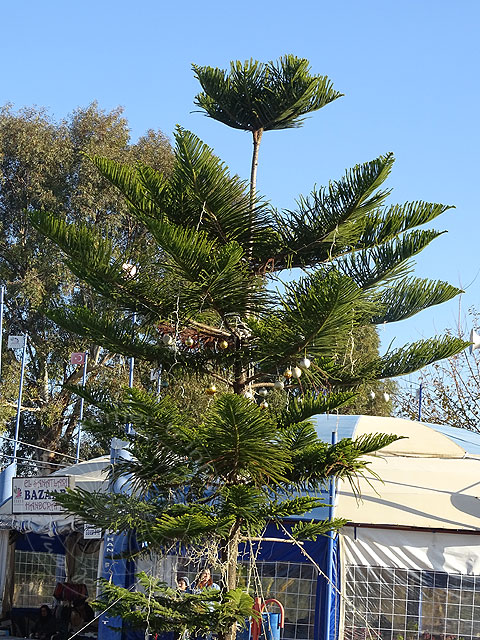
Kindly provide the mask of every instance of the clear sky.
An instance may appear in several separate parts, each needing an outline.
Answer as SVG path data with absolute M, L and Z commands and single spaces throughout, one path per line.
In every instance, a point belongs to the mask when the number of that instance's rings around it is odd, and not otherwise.
M 418 262 L 417 275 L 445 280 L 467 288 L 461 309 L 479 304 L 480 267 L 478 198 L 480 2 L 476 0 L 335 0 L 231 2 L 185 0 L 181 2 L 106 0 L 74 2 L 54 0 L 4 0 L 0 5 L 0 104 L 10 102 L 17 106 L 44 105 L 59 120 L 79 106 L 85 106 L 96 99 L 104 110 L 123 105 L 134 139 L 151 127 L 171 134 L 176 122 L 193 131 L 212 147 L 234 171 L 248 178 L 251 144 L 249 134 L 230 129 L 194 111 L 193 99 L 198 87 L 190 68 L 192 62 L 224 67 L 232 60 L 254 58 L 265 61 L 290 53 L 310 59 L 313 73 L 327 74 L 346 96 L 313 115 L 300 129 L 264 134 L 257 188 L 279 208 L 292 208 L 297 196 L 342 175 L 346 168 L 392 150 L 398 159 L 388 185 L 395 189 L 391 201 L 426 200 L 456 205 L 433 226 L 449 231 L 423 252 Z M 381 331 L 384 344 L 394 338 L 397 345 L 442 332 L 447 327 L 454 327 L 459 313 L 458 300 Z

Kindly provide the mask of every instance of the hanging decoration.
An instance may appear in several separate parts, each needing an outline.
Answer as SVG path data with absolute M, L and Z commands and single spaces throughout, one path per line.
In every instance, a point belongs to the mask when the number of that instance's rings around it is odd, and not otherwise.
M 300 378 L 302 374 L 302 371 L 298 366 L 294 367 L 292 371 L 292 375 L 295 379 L 299 379 Z
M 281 391 L 283 390 L 285 385 L 284 385 L 283 381 L 279 380 L 276 380 L 274 383 L 274 389 Z
M 260 403 L 259 408 L 263 410 L 268 408 L 268 406 L 269 406 L 267 401 L 264 400 Z
M 167 346 L 171 346 L 174 342 L 174 341 L 173 337 L 169 334 L 164 334 L 162 337 L 162 342 Z
M 287 368 L 284 373 L 284 377 L 287 379 L 291 379 L 293 375 L 292 369 L 288 368 Z
M 311 364 L 311 362 L 309 358 L 305 357 L 299 361 L 298 365 L 300 368 L 305 370 L 310 368 Z
M 218 344 L 218 345 L 220 348 L 220 349 L 224 350 L 228 349 L 229 345 L 228 341 L 224 340 L 221 340 Z
M 205 390 L 207 395 L 213 396 L 216 394 L 217 390 L 216 386 L 212 383 Z
M 187 337 L 185 340 L 185 346 L 190 348 L 194 346 L 195 343 L 192 337 Z

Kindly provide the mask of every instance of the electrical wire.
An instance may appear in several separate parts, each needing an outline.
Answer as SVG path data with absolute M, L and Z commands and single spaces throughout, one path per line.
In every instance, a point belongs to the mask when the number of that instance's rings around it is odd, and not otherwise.
M 36 465 L 55 466 L 63 468 L 70 466 L 68 463 L 56 463 L 32 459 L 23 457 L 15 456 L 16 461 L 17 460 L 29 462 Z M 13 461 L 13 455 L 5 453 L 0 453 L 0 458 L 7 458 Z
M 69 454 L 64 453 L 52 450 L 29 443 L 23 442 L 25 441 L 16 440 L 17 443 L 22 445 L 27 446 L 43 451 L 70 458 L 76 461 L 76 457 Z M 0 437 L 7 441 L 14 442 L 15 440 L 4 435 L 1 435 Z M 83 459 L 79 461 L 83 461 Z

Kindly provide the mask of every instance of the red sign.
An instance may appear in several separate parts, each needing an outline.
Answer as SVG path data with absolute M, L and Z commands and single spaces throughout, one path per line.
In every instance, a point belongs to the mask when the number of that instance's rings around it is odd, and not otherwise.
M 73 353 L 71 354 L 71 358 L 70 360 L 71 364 L 80 365 L 84 364 L 85 362 L 85 356 L 86 356 L 85 352 L 76 352 L 78 353 Z

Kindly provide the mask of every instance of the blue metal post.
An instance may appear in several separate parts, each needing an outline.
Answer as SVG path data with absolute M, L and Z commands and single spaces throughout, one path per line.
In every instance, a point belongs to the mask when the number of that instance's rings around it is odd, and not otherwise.
M 75 460 L 78 464 L 80 455 L 80 448 L 82 429 L 82 423 L 84 411 L 84 399 L 85 398 L 81 397 L 80 402 L 80 408 L 78 426 L 78 430 L 76 450 L 76 456 Z M 85 352 L 83 371 L 82 380 L 82 389 L 85 388 L 86 382 L 87 369 L 88 361 L 88 352 Z
M 133 578 L 132 563 L 124 556 L 131 546 L 132 532 L 106 532 L 104 536 L 104 547 L 102 565 L 102 577 L 110 581 L 117 586 L 130 587 Z M 121 640 L 123 623 L 121 617 L 110 617 L 106 612 L 100 616 L 98 632 L 98 640 Z M 112 437 L 110 453 L 110 462 L 113 467 L 119 460 L 132 458 L 130 452 L 125 448 L 129 443 Z M 130 493 L 131 487 L 128 477 L 123 477 L 111 482 L 109 490 L 113 493 Z M 133 388 L 134 372 L 134 359 L 132 355 L 129 360 L 129 388 Z M 128 435 L 135 434 L 131 423 L 126 423 L 124 432 Z M 132 319 L 132 328 L 136 321 L 136 314 L 134 313 Z
M 129 360 L 129 388 L 133 388 L 134 374 L 134 366 L 135 360 L 132 355 Z M 133 429 L 131 423 L 127 423 L 125 430 L 127 435 L 133 435 Z M 132 332 L 134 326 L 136 322 L 136 313 L 134 313 L 132 317 Z
M 21 404 L 23 391 L 24 377 L 26 354 L 27 344 L 28 338 L 28 334 L 24 333 L 24 341 L 22 353 L 21 370 L 19 387 L 19 391 L 17 403 L 17 409 L 16 418 L 14 439 L 13 460 L 15 460 L 17 454 L 19 433 L 19 429 L 21 410 Z
M 324 616 L 324 640 L 336 640 L 330 638 L 331 624 L 332 598 L 333 565 L 334 537 L 334 533 L 330 532 L 328 535 L 327 548 L 327 562 L 326 571 L 327 581 L 325 591 Z M 336 485 L 335 478 L 331 476 L 329 484 L 329 520 L 332 520 L 334 516 L 334 507 L 336 491 Z M 331 441 L 332 445 L 335 445 L 337 441 L 337 433 L 332 431 L 332 437 Z
M 5 286 L 2 285 L 0 288 L 0 376 L 1 378 L 2 359 L 3 337 L 3 324 L 4 308 Z

